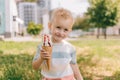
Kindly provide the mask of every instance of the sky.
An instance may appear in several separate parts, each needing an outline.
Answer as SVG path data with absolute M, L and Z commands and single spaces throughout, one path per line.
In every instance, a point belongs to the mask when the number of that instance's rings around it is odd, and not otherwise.
M 51 4 L 51 9 L 58 8 L 56 7 L 61 7 L 65 8 L 69 10 L 73 13 L 75 14 L 73 15 L 83 15 L 83 13 L 87 11 L 87 9 L 89 6 L 89 4 L 87 0 L 50 0 L 52 1 Z

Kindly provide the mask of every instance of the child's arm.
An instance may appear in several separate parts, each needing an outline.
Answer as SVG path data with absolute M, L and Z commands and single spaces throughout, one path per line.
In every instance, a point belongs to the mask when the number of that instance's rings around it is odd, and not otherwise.
M 40 53 L 41 56 L 37 59 L 34 61 L 33 61 L 32 65 L 35 70 L 38 70 L 41 65 L 43 61 L 43 60 L 48 59 L 50 59 L 50 57 L 49 53 L 44 50 L 41 50 Z
M 83 80 L 83 78 L 80 72 L 77 64 L 71 64 L 72 69 L 74 73 L 74 75 L 76 79 L 77 80 Z
M 42 63 L 42 59 L 39 57 L 38 59 L 32 62 L 32 66 L 34 70 L 38 70 L 40 66 Z

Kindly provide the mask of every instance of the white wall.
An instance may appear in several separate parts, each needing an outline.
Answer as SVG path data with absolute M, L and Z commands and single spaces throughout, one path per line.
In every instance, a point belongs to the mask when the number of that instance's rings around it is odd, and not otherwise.
M 6 22 L 6 26 L 4 27 L 6 27 L 5 31 L 7 34 L 6 35 L 11 35 L 9 36 L 14 37 L 15 36 L 15 32 L 18 32 L 18 25 L 17 21 L 13 21 L 13 16 L 17 16 L 16 17 L 18 16 L 16 3 L 15 0 L 5 0 L 5 4 L 6 10 L 5 8 Z M 8 33 L 9 33 L 10 34 L 8 34 Z

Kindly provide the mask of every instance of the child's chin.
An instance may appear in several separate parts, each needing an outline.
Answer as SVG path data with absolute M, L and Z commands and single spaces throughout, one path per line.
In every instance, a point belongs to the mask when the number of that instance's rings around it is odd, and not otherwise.
M 61 42 L 63 39 L 64 38 L 58 37 L 54 37 L 54 41 L 59 42 Z
M 56 40 L 56 42 L 61 42 L 61 40 Z
M 56 42 L 58 42 L 58 43 L 62 41 L 62 39 L 57 39 Z

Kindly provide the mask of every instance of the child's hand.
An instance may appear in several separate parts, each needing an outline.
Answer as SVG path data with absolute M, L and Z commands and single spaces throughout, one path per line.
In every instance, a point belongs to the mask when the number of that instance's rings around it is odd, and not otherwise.
M 46 51 L 42 49 L 40 53 L 41 57 L 41 58 L 45 60 L 50 59 L 51 55 Z

